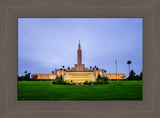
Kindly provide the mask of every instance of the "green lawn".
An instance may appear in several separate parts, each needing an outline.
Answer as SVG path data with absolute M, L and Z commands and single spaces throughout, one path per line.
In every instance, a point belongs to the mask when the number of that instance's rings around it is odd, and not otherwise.
M 109 84 L 101 85 L 53 85 L 51 81 L 18 81 L 18 100 L 142 100 L 142 81 L 109 81 Z

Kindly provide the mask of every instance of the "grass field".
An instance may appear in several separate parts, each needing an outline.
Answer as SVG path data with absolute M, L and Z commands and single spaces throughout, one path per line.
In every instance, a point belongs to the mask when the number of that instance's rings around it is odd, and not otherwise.
M 18 100 L 142 100 L 142 81 L 109 81 L 109 84 L 101 85 L 53 85 L 51 81 L 18 81 Z

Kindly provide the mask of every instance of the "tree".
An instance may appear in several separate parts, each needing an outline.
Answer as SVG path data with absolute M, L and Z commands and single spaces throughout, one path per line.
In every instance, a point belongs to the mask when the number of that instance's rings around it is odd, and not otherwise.
M 129 77 L 130 75 L 130 65 L 132 62 L 131 61 L 127 61 L 128 66 L 129 70 Z
M 31 78 L 31 73 L 28 73 L 27 70 L 24 71 L 25 75 L 23 76 L 18 76 L 18 80 L 21 80 L 19 81 L 24 80 L 30 80 Z
M 59 79 L 60 81 L 64 81 L 63 80 L 62 74 Z
M 65 83 L 63 79 L 63 76 L 61 74 L 59 78 L 58 76 L 55 80 L 54 79 L 52 84 L 64 84 Z
M 27 73 L 27 75 L 26 73 L 24 78 L 27 80 L 32 79 L 30 77 L 31 73 Z
M 99 68 L 96 68 L 96 70 L 99 70 Z
M 133 69 L 132 71 L 131 69 L 130 76 L 135 76 L 136 74 Z
M 67 68 L 70 69 L 70 67 Z
M 97 68 L 97 66 L 94 66 L 94 68 Z
M 24 73 L 27 74 L 27 70 L 25 70 Z
M 135 74 L 134 70 L 131 70 L 129 74 L 128 80 L 132 80 L 136 79 L 136 72 Z
M 90 69 L 92 69 L 92 66 L 90 66 Z
M 63 78 L 61 74 L 59 78 L 57 78 L 57 82 L 59 83 L 63 82 Z
M 130 76 L 126 79 L 131 80 L 142 80 L 143 78 L 143 73 L 142 71 L 139 75 L 134 72 L 134 70 L 131 70 L 130 72 Z
M 54 74 L 54 71 L 52 71 L 52 74 Z
M 92 69 L 95 70 L 95 68 Z
M 103 77 L 105 76 L 101 77 L 101 80 L 104 81 L 108 81 L 108 77 Z
M 101 79 L 101 78 L 100 74 L 98 74 L 97 79 L 98 83 Z
M 20 80 L 20 81 L 25 79 L 25 77 L 23 76 L 18 76 L 18 80 Z
M 141 80 L 143 79 L 143 72 L 141 72 L 138 79 Z
M 66 67 L 64 66 L 63 64 L 62 68 Z
M 28 73 L 27 70 L 23 72 L 25 73 L 24 79 L 27 80 L 32 79 L 30 77 L 31 73 Z
M 104 74 L 105 73 L 108 71 L 104 70 Z

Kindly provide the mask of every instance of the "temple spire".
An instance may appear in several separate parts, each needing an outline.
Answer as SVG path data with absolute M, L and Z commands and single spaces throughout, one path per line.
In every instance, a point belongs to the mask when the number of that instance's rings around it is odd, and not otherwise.
M 76 64 L 82 64 L 82 53 L 81 49 L 80 40 L 79 41 L 78 48 L 77 57 L 77 61 L 78 63 Z
M 81 49 L 80 40 L 79 41 L 78 50 L 80 50 Z

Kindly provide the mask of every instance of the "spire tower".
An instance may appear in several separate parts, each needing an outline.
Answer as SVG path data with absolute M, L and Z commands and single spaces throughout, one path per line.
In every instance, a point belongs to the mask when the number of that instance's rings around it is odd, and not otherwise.
M 75 71 L 84 71 L 85 70 L 85 66 L 86 65 L 82 64 L 82 53 L 80 41 L 79 39 L 77 54 L 77 64 L 75 64 Z
M 77 54 L 78 58 L 77 56 L 78 61 L 77 59 L 77 64 L 80 64 L 78 65 L 82 64 L 82 53 L 81 49 L 80 40 L 79 41 Z
M 78 49 L 80 50 L 81 49 L 80 40 L 79 41 Z

